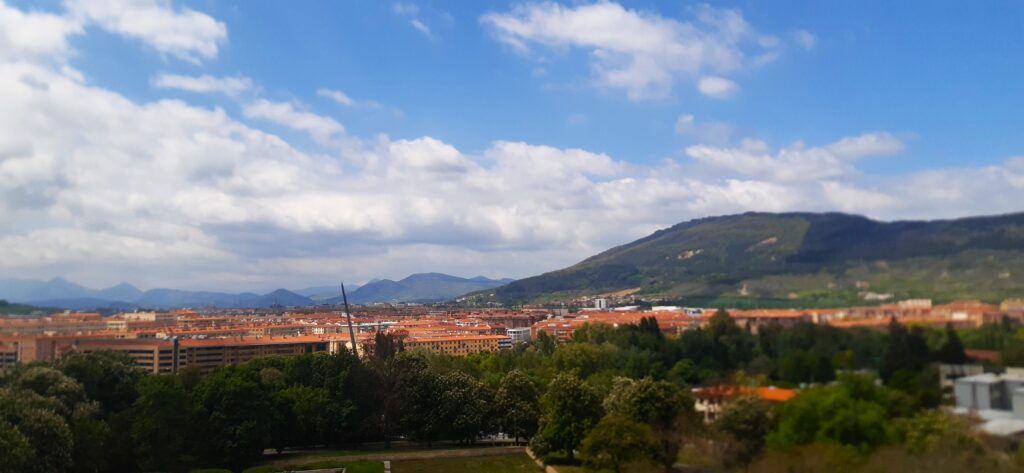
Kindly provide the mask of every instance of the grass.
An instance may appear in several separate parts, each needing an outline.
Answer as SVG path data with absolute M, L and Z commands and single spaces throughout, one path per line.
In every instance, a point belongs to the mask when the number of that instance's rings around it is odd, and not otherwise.
M 372 461 L 360 460 L 358 461 L 325 461 L 291 465 L 269 466 L 262 466 L 254 467 L 244 470 L 243 473 L 271 473 L 283 471 L 302 470 L 309 470 L 335 468 L 346 468 L 346 473 L 384 473 L 383 461 Z
M 397 473 L 463 473 L 478 472 L 501 473 L 534 473 L 541 470 L 526 454 L 516 454 L 513 455 L 455 458 L 444 458 L 425 460 L 392 461 L 392 472 Z
M 432 447 L 416 444 L 396 444 L 389 448 L 374 446 L 365 448 L 345 449 L 290 450 L 279 454 L 264 456 L 264 461 L 278 461 L 296 463 L 307 461 L 314 461 L 319 458 L 330 457 L 337 457 L 374 454 L 382 454 L 404 452 L 421 452 L 441 450 L 450 448 L 459 449 L 485 448 L 500 445 L 485 444 L 469 445 L 471 446 L 453 444 L 449 445 L 444 442 L 437 442 Z

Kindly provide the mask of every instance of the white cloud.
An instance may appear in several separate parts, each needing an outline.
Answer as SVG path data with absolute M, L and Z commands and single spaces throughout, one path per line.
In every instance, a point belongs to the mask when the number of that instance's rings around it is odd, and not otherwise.
M 896 154 L 903 150 L 903 143 L 889 133 L 870 133 L 852 137 L 846 137 L 825 147 L 807 147 L 800 141 L 773 153 L 765 142 L 747 139 L 738 147 L 726 148 L 703 145 L 690 146 L 685 150 L 689 156 L 705 164 L 749 176 L 758 176 L 774 181 L 810 181 L 847 176 L 856 173 L 852 161 L 869 156 Z
M 430 28 L 419 16 L 420 10 L 417 5 L 410 3 L 397 2 L 392 5 L 392 12 L 397 15 L 410 18 L 409 23 L 412 27 L 429 38 L 434 37 Z M 445 14 L 448 21 L 452 21 L 450 14 Z
M 409 22 L 414 28 L 429 37 L 432 35 L 430 28 L 424 24 L 420 19 L 414 19 Z
M 890 133 L 882 132 L 874 132 L 851 137 L 846 137 L 828 146 L 828 150 L 842 159 L 858 159 L 863 157 L 893 155 L 903 152 L 905 145 L 900 139 Z
M 216 77 L 204 74 L 199 76 L 188 76 L 164 73 L 156 76 L 151 80 L 151 86 L 158 88 L 168 88 L 200 93 L 221 93 L 231 96 L 235 96 L 253 89 L 253 81 L 245 76 L 225 77 Z
M 417 5 L 410 3 L 397 2 L 392 5 L 392 12 L 398 15 L 411 16 L 415 16 L 419 14 L 419 8 Z
M 351 106 L 355 103 L 348 95 L 341 91 L 329 89 L 322 88 L 317 90 L 317 94 L 320 96 L 329 98 L 339 104 L 346 106 Z
M 550 2 L 519 5 L 506 13 L 490 13 L 481 17 L 481 22 L 491 28 L 498 39 L 526 55 L 535 46 L 554 48 L 574 47 L 589 52 L 595 84 L 600 87 L 625 90 L 630 99 L 637 100 L 662 98 L 668 95 L 677 79 L 684 77 L 696 77 L 709 72 L 726 73 L 769 62 L 774 59 L 779 46 L 776 38 L 757 33 L 736 10 L 717 9 L 704 5 L 695 8 L 695 22 L 683 22 L 650 12 L 627 9 L 614 2 L 601 2 L 570 7 Z
M 738 90 L 738 85 L 732 81 L 721 77 L 713 76 L 704 76 L 699 79 L 697 86 L 699 92 L 704 95 L 709 97 L 721 99 L 730 98 L 734 96 Z
M 169 0 L 66 0 L 65 5 L 70 15 L 80 21 L 94 23 L 106 30 L 123 36 L 140 40 L 160 52 L 191 62 L 195 62 L 216 57 L 221 43 L 227 40 L 227 29 L 225 25 L 206 14 L 187 8 L 174 8 Z
M 61 58 L 67 55 L 70 50 L 67 39 L 70 34 L 82 32 L 82 28 L 79 23 L 65 17 L 48 13 L 36 12 L 24 12 L 16 8 L 7 6 L 5 2 L 0 0 L 0 60 L 6 60 L 24 58 L 41 58 L 54 57 Z
M 315 139 L 322 144 L 330 143 L 334 137 L 343 134 L 345 130 L 343 126 L 332 118 L 296 109 L 295 104 L 284 102 L 274 102 L 264 99 L 260 99 L 243 106 L 243 113 L 247 118 L 261 119 L 294 129 L 308 132 Z
M 693 115 L 685 114 L 679 117 L 676 122 L 674 128 L 676 134 L 690 137 L 704 144 L 725 144 L 731 141 L 737 132 L 734 126 L 730 123 L 717 121 L 700 121 L 699 123 Z

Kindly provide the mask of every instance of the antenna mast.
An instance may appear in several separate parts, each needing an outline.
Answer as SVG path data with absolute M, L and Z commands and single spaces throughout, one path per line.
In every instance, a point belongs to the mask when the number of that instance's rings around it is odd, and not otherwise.
M 354 333 L 350 311 L 346 293 L 343 282 L 341 284 L 341 289 L 347 322 L 352 348 L 353 355 L 358 359 L 358 355 L 356 343 L 356 339 Z

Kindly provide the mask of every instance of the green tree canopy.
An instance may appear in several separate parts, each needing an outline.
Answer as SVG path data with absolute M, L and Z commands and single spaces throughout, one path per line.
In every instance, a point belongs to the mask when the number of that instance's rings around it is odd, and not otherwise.
M 533 442 L 534 450 L 543 455 L 551 451 L 560 451 L 573 458 L 576 450 L 589 432 L 602 416 L 601 398 L 594 389 L 572 374 L 559 374 L 551 381 L 546 392 L 541 398 L 541 419 L 538 433 Z

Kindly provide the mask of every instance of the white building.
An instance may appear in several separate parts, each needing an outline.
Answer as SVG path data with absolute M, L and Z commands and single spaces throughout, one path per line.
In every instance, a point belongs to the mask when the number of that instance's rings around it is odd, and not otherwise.
M 519 328 L 511 328 L 506 330 L 506 333 L 510 339 L 512 344 L 518 344 L 527 343 L 531 341 L 531 327 L 523 327 Z
M 954 379 L 954 395 L 956 399 L 955 412 L 962 414 L 974 414 L 983 421 L 982 430 L 993 435 L 1016 435 L 1024 433 L 1024 377 L 1019 369 L 1010 368 L 1006 374 L 985 373 Z
M 603 310 L 608 308 L 608 300 L 603 298 L 593 300 L 595 305 L 594 308 L 599 310 Z

